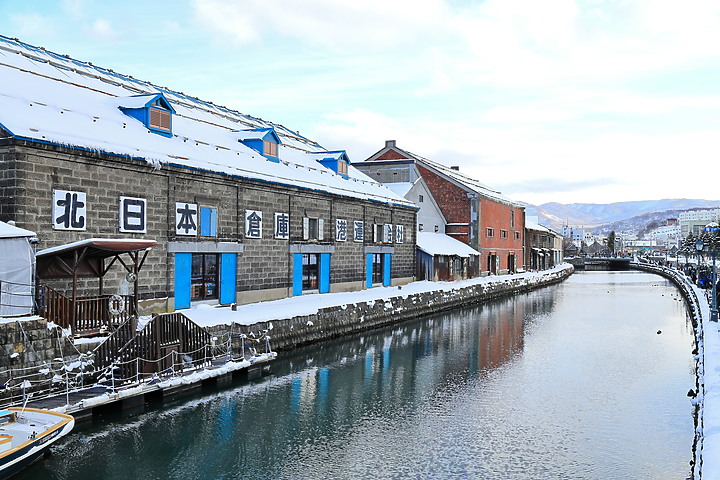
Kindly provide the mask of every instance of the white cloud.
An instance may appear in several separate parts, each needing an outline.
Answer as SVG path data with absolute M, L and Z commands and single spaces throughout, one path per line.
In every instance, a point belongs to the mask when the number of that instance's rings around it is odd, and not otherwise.
M 92 35 L 94 38 L 106 41 L 111 41 L 117 39 L 117 33 L 110 22 L 102 18 L 97 18 L 92 24 L 91 29 Z
M 19 36 L 26 38 L 50 36 L 56 31 L 55 23 L 51 18 L 38 14 L 13 14 L 9 16 Z
M 301 2 L 287 2 L 260 0 L 248 0 L 241 3 L 230 0 L 194 0 L 193 5 L 199 18 L 211 28 L 242 44 L 267 39 L 272 35 L 294 39 L 304 44 L 319 45 L 330 49 L 395 47 L 399 44 L 414 44 L 419 38 L 434 38 L 448 17 L 448 8 L 442 0 L 425 0 L 421 2 L 410 0 L 397 0 L 390 2 L 382 0 L 366 0 L 362 2 L 351 0 L 305 0 Z

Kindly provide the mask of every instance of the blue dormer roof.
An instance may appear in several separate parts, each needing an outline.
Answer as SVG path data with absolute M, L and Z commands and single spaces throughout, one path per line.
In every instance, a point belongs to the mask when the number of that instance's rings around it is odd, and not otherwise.
M 119 108 L 126 114 L 131 117 L 136 119 L 145 125 L 151 132 L 170 137 L 172 136 L 172 116 L 175 112 L 174 108 L 160 92 L 155 94 L 147 94 L 124 97 L 120 99 Z
M 265 128 L 238 130 L 232 132 L 237 136 L 239 142 L 240 142 L 264 156 L 269 160 L 275 162 L 279 162 L 277 145 L 283 143 L 273 127 Z
M 335 150 L 337 151 L 332 151 L 308 153 L 310 155 L 317 161 L 324 166 L 332 170 L 339 175 L 348 180 L 348 167 L 351 163 L 345 150 Z

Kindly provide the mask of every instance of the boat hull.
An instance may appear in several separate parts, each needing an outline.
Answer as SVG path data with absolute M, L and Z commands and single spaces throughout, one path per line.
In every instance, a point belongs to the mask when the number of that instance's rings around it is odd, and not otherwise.
M 0 480 L 3 480 L 17 473 L 38 459 L 48 451 L 52 444 L 71 431 L 74 426 L 74 419 L 72 416 L 51 412 L 47 412 L 60 417 L 58 423 L 35 438 L 9 450 L 0 454 Z M 38 410 L 33 410 L 27 409 L 26 412 L 30 413 L 45 412 Z M 13 408 L 12 410 L 22 410 Z

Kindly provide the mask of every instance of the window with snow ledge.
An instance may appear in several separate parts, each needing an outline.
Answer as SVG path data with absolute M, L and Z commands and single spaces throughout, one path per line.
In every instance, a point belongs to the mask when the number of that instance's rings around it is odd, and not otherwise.
M 120 98 L 119 107 L 125 114 L 141 122 L 150 132 L 169 137 L 172 137 L 172 116 L 176 111 L 161 93 L 148 94 L 125 97 Z

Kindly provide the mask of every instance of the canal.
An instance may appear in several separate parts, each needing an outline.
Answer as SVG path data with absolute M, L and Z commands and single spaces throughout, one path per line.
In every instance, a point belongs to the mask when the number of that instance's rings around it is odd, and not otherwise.
M 629 272 L 577 272 L 563 283 L 510 298 L 434 316 L 282 354 L 273 365 L 271 375 L 124 417 L 109 417 L 81 427 L 53 450 L 53 455 L 19 475 L 18 479 L 449 479 L 685 479 L 689 476 L 693 433 L 692 407 L 686 393 L 695 386 L 691 327 L 678 292 L 668 281 L 651 273 Z

